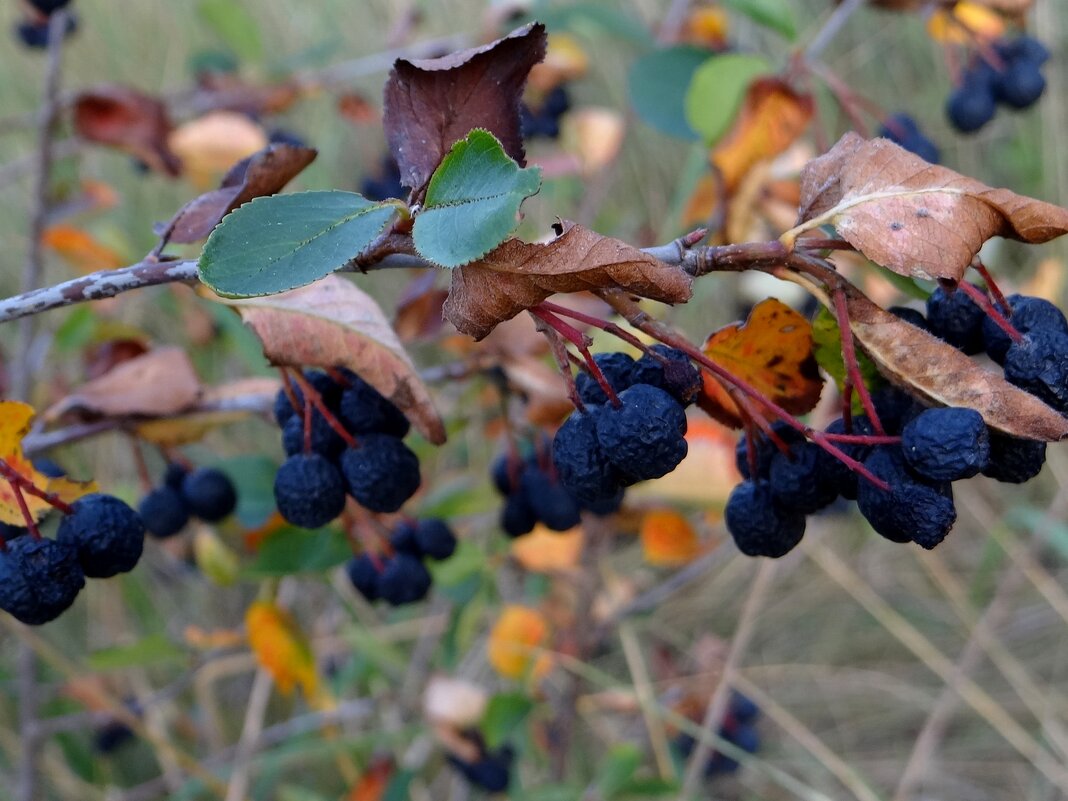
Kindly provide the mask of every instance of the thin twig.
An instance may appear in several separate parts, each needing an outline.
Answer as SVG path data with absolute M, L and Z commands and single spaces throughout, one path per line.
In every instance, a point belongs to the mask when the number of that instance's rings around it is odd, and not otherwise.
M 806 48 L 804 54 L 806 60 L 811 61 L 818 59 L 826 48 L 840 32 L 852 15 L 864 4 L 866 0 L 844 0 L 834 10 Z

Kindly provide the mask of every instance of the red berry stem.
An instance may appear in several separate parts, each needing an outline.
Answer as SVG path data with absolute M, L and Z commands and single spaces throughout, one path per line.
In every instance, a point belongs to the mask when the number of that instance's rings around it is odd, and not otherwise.
M 571 368 L 571 361 L 573 357 L 567 350 L 563 340 L 557 331 L 540 318 L 532 315 L 535 321 L 536 329 L 545 336 L 558 369 L 564 380 L 568 399 L 577 410 L 585 412 L 586 407 L 579 394 L 574 375 Z
M 303 437 L 303 451 L 306 456 L 311 454 L 313 449 L 312 444 L 313 412 L 314 407 L 309 397 L 306 394 L 304 397 L 302 415 Z
M 796 246 L 801 249 L 818 251 L 823 250 L 854 251 L 857 249 L 847 241 L 841 239 L 825 238 L 814 238 L 805 237 L 797 239 Z
M 289 375 L 289 370 L 282 366 L 279 370 L 282 381 L 282 388 L 292 408 L 297 411 L 301 406 L 301 402 L 297 397 L 292 385 Z
M 1018 343 L 1023 341 L 1023 336 L 990 300 L 988 296 L 971 283 L 964 281 L 957 283 L 957 289 L 964 292 L 970 298 L 990 317 L 1013 342 Z M 1007 302 L 1004 308 L 1009 309 Z
M 844 444 L 875 445 L 893 445 L 900 444 L 902 440 L 900 436 L 880 435 L 835 434 L 825 433 L 826 438 L 832 442 Z
M 344 426 L 325 405 L 320 394 L 304 377 L 299 371 L 293 371 L 292 376 L 300 388 L 307 404 L 308 400 L 322 416 L 327 423 L 342 439 L 349 448 L 359 448 L 359 443 L 347 430 Z M 310 421 L 306 415 L 305 422 L 305 430 L 306 442 L 310 447 Z
M 342 372 L 338 368 L 327 368 L 325 371 L 335 383 L 347 388 L 352 386 L 351 380 Z
M 30 512 L 21 488 L 19 482 L 7 479 L 12 490 L 28 531 L 31 536 L 35 539 L 40 539 L 41 535 L 35 520 Z
M 992 297 L 996 306 L 1007 313 L 1011 313 L 1010 307 L 1005 296 L 995 280 L 983 262 L 978 257 L 972 261 L 971 267 L 980 275 Z
M 646 354 L 667 361 L 667 359 L 654 351 L 637 337 L 616 324 L 579 311 L 545 301 L 538 305 L 558 315 L 569 317 L 577 321 L 596 328 L 616 337 Z
M 866 414 L 871 422 L 876 434 L 881 435 L 885 433 L 876 411 L 870 394 L 864 383 L 856 353 L 854 338 L 848 315 L 847 300 L 845 294 L 840 288 L 836 288 L 833 292 L 834 309 L 840 333 L 841 347 L 843 359 L 850 382 L 858 394 Z
M 529 309 L 530 313 L 549 326 L 577 348 L 585 361 L 588 371 L 597 382 L 608 398 L 613 407 L 618 408 L 621 404 L 614 390 L 601 371 L 589 350 L 586 336 L 581 332 L 563 320 L 551 311 L 545 308 L 544 304 L 540 304 Z
M 0 459 L 0 476 L 7 480 L 14 487 L 16 486 L 26 493 L 41 499 L 66 515 L 73 514 L 73 508 L 55 494 L 46 492 L 37 488 L 31 481 L 9 465 L 5 460 Z
M 131 435 L 129 441 L 131 449 L 131 453 L 139 480 L 142 486 L 142 490 L 146 492 L 150 491 L 154 486 L 154 482 L 152 481 L 140 442 L 135 436 Z

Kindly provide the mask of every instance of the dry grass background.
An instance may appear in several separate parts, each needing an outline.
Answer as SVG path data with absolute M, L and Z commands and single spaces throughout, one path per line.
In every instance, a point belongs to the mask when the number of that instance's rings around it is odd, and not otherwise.
M 1068 798 L 1068 451 L 1057 445 L 1041 478 L 1023 487 L 1004 487 L 980 478 L 958 487 L 958 528 L 935 553 L 892 545 L 873 535 L 855 513 L 812 520 L 804 546 L 771 568 L 722 550 L 687 571 L 694 579 L 650 610 L 630 618 L 587 665 L 570 665 L 585 679 L 584 701 L 566 779 L 585 788 L 613 740 L 627 736 L 649 749 L 646 727 L 635 717 L 614 725 L 593 711 L 599 693 L 652 689 L 648 721 L 670 719 L 660 687 L 644 687 L 635 654 L 648 663 L 663 648 L 686 656 L 711 634 L 729 641 L 744 618 L 748 645 L 736 652 L 735 685 L 762 703 L 764 746 L 739 776 L 707 786 L 698 797 L 728 799 L 845 799 L 909 801 L 1049 801 Z M 419 609 L 385 614 L 356 603 L 341 581 L 301 578 L 292 596 L 296 614 L 315 635 L 319 654 L 336 668 L 332 685 L 349 704 L 344 724 L 331 737 L 293 732 L 259 750 L 250 766 L 251 798 L 337 799 L 346 786 L 334 760 L 342 751 L 360 760 L 383 748 L 418 770 L 410 792 L 417 799 L 465 798 L 467 790 L 451 776 L 418 721 L 418 688 L 444 620 L 462 616 L 458 640 L 444 645 L 434 662 L 493 685 L 481 637 L 499 599 L 522 595 L 522 579 L 504 569 L 462 613 L 445 597 Z M 945 163 L 979 179 L 1068 204 L 1068 6 L 1061 0 L 1037 0 L 1033 28 L 1056 54 L 1048 69 L 1050 88 L 1036 113 L 1001 117 L 974 140 L 951 135 L 940 113 L 949 82 L 919 20 L 859 13 L 826 54 L 827 63 L 889 109 L 909 108 L 942 146 Z M 172 741 L 228 776 L 210 757 L 237 740 L 246 721 L 254 664 L 239 653 L 193 670 L 185 656 L 102 673 L 116 693 L 154 699 L 145 720 L 157 747 L 142 742 L 112 761 L 93 755 L 85 727 L 48 739 L 42 747 L 42 799 L 209 798 L 159 742 Z M 178 641 L 185 625 L 237 626 L 255 588 L 219 589 L 165 555 L 152 553 L 134 576 L 95 585 L 64 619 L 32 634 L 31 644 L 44 656 L 44 711 L 71 714 L 78 709 L 54 695 L 69 678 L 91 672 L 85 655 L 159 633 Z M 66 50 L 63 85 L 71 89 L 105 80 L 131 82 L 152 92 L 183 88 L 190 54 L 214 43 L 188 3 L 78 1 L 83 29 Z M 263 75 L 377 52 L 399 4 L 378 2 L 256 0 L 245 4 L 258 18 L 271 60 L 254 68 Z M 605 233 L 636 240 L 671 207 L 688 148 L 638 125 L 629 134 L 623 156 L 592 222 Z M 80 160 L 82 173 L 114 184 L 123 199 L 99 230 L 137 255 L 151 247 L 150 226 L 191 194 L 189 187 L 135 174 L 122 156 L 92 151 Z M 361 141 L 323 98 L 310 99 L 278 122 L 307 136 L 324 153 L 301 181 L 304 187 L 352 187 L 382 148 L 380 135 Z M 24 252 L 30 182 L 9 172 L 33 147 L 24 131 L 0 133 L 0 291 L 14 291 Z M 0 798 L 8 796 L 20 756 L 15 673 L 16 638 L 8 627 L 0 635 Z M 626 102 L 624 74 L 636 52 L 603 36 L 591 37 L 592 75 L 574 90 L 579 100 L 623 108 Z M 127 443 L 109 438 L 58 454 L 59 460 L 129 498 L 137 494 Z M 40 93 L 42 58 L 9 42 L 0 49 L 0 118 L 33 111 Z M 443 454 L 426 457 L 424 472 L 445 482 L 480 483 L 492 450 L 471 424 Z M 177 317 L 164 289 L 125 303 L 120 317 L 169 342 L 183 342 Z M 206 458 L 277 449 L 265 426 L 255 421 L 213 436 L 191 453 Z M 420 37 L 474 30 L 483 1 L 427 2 Z M 196 355 L 206 375 L 239 375 L 257 368 L 243 334 L 226 324 L 227 349 Z M 1002 248 L 992 253 L 993 268 L 1010 283 L 1030 277 L 1041 257 L 1065 258 L 1067 243 L 1041 248 Z M 698 337 L 733 313 L 714 299 L 731 277 L 706 279 L 696 303 L 679 317 Z M 647 590 L 668 577 L 641 565 L 635 545 L 606 555 L 602 573 L 626 576 Z M 530 226 L 573 212 L 583 200 L 574 186 L 562 186 L 534 200 Z M 503 551 L 491 508 L 484 504 L 457 524 L 462 533 L 495 555 Z M 266 727 L 309 713 L 300 703 L 271 696 L 261 714 Z M 534 798 L 550 767 L 531 755 L 521 763 L 522 798 Z M 649 20 L 661 18 L 668 3 L 634 0 L 605 4 Z M 51 354 L 45 383 L 77 375 L 76 353 Z M 454 386 L 441 391 L 446 407 L 477 424 L 482 412 L 460 411 L 474 396 Z M 109 787 L 150 783 L 162 766 L 172 781 L 131 797 Z M 798 1 L 798 17 L 816 27 L 830 3 Z M 775 40 L 741 23 L 738 40 L 759 47 Z M 362 281 L 388 298 L 397 291 L 392 275 Z M 376 96 L 384 76 L 375 73 L 355 85 Z M 70 315 L 60 310 L 41 319 L 54 332 Z M 0 28 L 8 28 L 16 13 L 12 2 L 0 9 Z M 47 264 L 49 282 L 67 276 L 63 264 Z

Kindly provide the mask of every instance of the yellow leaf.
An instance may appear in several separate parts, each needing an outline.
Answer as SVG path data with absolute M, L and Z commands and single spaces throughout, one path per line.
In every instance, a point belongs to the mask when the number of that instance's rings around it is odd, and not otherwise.
M 545 675 L 551 667 L 551 658 L 548 654 L 538 653 L 548 638 L 548 624 L 544 616 L 536 610 L 518 605 L 509 605 L 504 608 L 490 633 L 487 649 L 490 664 L 501 676 L 513 679 L 531 678 L 536 680 Z
M 12 469 L 31 482 L 38 490 L 55 495 L 61 502 L 70 503 L 82 496 L 96 491 L 96 482 L 78 482 L 65 477 L 49 478 L 35 469 L 32 463 L 22 452 L 21 441 L 29 430 L 34 411 L 30 405 L 15 401 L 0 401 L 0 458 Z M 10 483 L 0 479 L 0 522 L 20 526 L 24 525 L 25 521 Z M 53 508 L 47 501 L 23 491 L 24 500 L 35 521 L 39 521 Z
M 640 536 L 644 558 L 651 565 L 662 567 L 677 567 L 688 563 L 699 555 L 701 548 L 696 532 L 688 520 L 679 513 L 670 509 L 651 510 L 643 516 L 640 531 Z
M 728 44 L 727 37 L 729 30 L 729 20 L 725 9 L 713 6 L 693 9 L 687 19 L 682 37 L 684 41 L 714 50 L 724 49 Z
M 245 617 L 249 643 L 259 665 L 270 673 L 282 693 L 289 694 L 299 683 L 306 698 L 313 699 L 317 696 L 318 684 L 315 663 L 309 643 L 293 617 L 286 611 L 269 601 L 256 601 L 248 609 Z
M 584 535 L 580 525 L 564 532 L 553 532 L 540 523 L 529 534 L 512 540 L 511 555 L 526 570 L 537 573 L 565 572 L 573 569 L 577 566 L 584 544 Z
M 181 159 L 185 175 L 196 188 L 204 192 L 214 187 L 220 177 L 238 162 L 267 146 L 268 140 L 263 128 L 243 114 L 229 111 L 214 111 L 184 124 L 173 131 L 168 138 L 168 146 Z
M 973 2 L 962 0 L 954 5 L 952 9 L 939 9 L 930 16 L 927 25 L 928 34 L 938 42 L 967 45 L 972 43 L 975 39 L 992 40 L 1001 36 L 1005 30 L 1005 22 L 995 11 Z
M 201 525 L 197 529 L 193 539 L 193 551 L 196 565 L 207 577 L 220 586 L 230 586 L 236 582 L 238 576 L 239 564 L 237 556 L 218 536 L 211 528 Z

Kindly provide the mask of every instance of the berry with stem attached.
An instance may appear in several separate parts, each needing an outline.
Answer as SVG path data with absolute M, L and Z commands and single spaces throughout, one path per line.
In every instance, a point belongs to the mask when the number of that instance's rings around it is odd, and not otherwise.
M 201 467 L 187 474 L 182 481 L 181 491 L 192 513 L 206 522 L 218 522 L 233 512 L 237 504 L 237 495 L 235 487 L 227 475 L 219 469 Z
M 279 513 L 291 524 L 305 528 L 314 529 L 325 525 L 340 515 L 345 505 L 345 484 L 336 467 L 323 456 L 314 453 L 293 455 L 283 463 L 276 474 L 274 484 L 274 495 Z
M 807 523 L 803 514 L 782 509 L 774 503 L 771 487 L 767 481 L 747 479 L 738 484 L 731 492 L 724 513 L 726 526 L 740 551 L 749 556 L 781 557 L 794 548 L 801 540 Z
M 359 447 L 346 449 L 340 458 L 340 466 L 349 494 L 364 507 L 375 512 L 389 513 L 397 511 L 418 489 L 421 482 L 418 457 L 397 438 L 383 434 L 369 434 L 360 438 Z
M 56 537 L 57 542 L 68 544 L 75 549 L 84 574 L 93 578 L 107 578 L 132 569 L 137 563 L 143 551 L 145 525 L 140 516 L 127 504 L 114 496 L 94 492 L 73 502 L 71 514 L 66 515 L 60 523 Z
M 85 575 L 79 562 L 77 550 L 71 545 L 48 539 L 27 536 L 12 540 L 0 553 L 0 608 L 27 625 L 40 625 L 56 618 L 71 606 L 85 583 Z
M 988 430 L 980 414 L 972 409 L 950 407 L 927 409 L 907 424 L 902 432 L 902 450 L 909 467 L 923 478 L 933 481 L 954 481 L 975 476 L 988 465 L 990 458 L 990 444 Z

